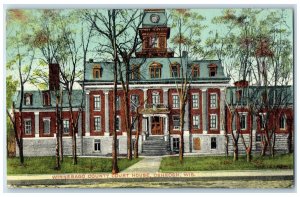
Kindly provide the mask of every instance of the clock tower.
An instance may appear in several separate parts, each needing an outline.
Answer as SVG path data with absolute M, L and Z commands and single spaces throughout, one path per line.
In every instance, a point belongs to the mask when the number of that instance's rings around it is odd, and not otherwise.
M 142 51 L 136 52 L 136 57 L 172 57 L 174 56 L 174 52 L 170 51 L 168 51 L 167 46 L 167 39 L 169 38 L 170 34 L 170 29 L 167 25 L 167 19 L 166 14 L 164 9 L 145 9 L 144 12 L 142 24 L 142 28 L 139 28 L 139 33 L 140 37 L 142 40 Z

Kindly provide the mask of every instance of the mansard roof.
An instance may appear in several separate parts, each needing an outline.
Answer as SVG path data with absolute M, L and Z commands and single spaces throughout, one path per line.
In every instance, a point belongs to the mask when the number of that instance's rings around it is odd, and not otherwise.
M 30 91 L 24 91 L 24 97 L 27 93 L 28 94 L 32 95 L 32 105 L 27 105 L 23 104 L 23 109 L 51 109 L 55 108 L 56 104 L 56 99 L 55 92 L 53 91 L 48 91 L 50 92 L 51 100 L 51 104 L 46 106 L 43 105 L 43 92 L 45 91 L 36 90 L 32 90 Z M 76 108 L 80 107 L 82 99 L 82 90 L 78 89 L 74 89 L 76 90 L 73 90 L 72 103 L 73 107 Z M 68 97 L 67 91 L 63 91 L 63 108 L 69 108 Z M 21 97 L 20 96 L 20 91 L 18 91 L 15 96 L 14 98 L 16 110 L 18 108 L 20 101 Z M 85 105 L 85 99 L 83 99 L 83 108 Z
M 228 87 L 226 90 L 226 100 L 229 105 L 233 105 L 240 104 L 246 105 L 247 99 L 252 103 L 261 104 L 262 104 L 262 98 L 263 94 L 267 88 L 267 101 L 268 101 L 270 105 L 282 105 L 284 106 L 293 105 L 293 86 L 270 86 L 266 87 L 262 86 L 249 86 L 247 87 L 242 88 L 236 87 Z M 239 103 L 237 101 L 237 92 L 238 90 L 242 90 L 242 94 L 241 99 Z M 277 95 L 277 97 L 274 96 Z
M 197 60 L 193 61 L 188 59 L 184 57 L 180 58 L 181 57 L 173 57 L 169 58 L 131 58 L 131 65 L 140 65 L 140 76 L 141 76 L 140 80 L 134 81 L 137 83 L 153 82 L 155 83 L 157 82 L 162 83 L 176 81 L 176 78 L 173 78 L 170 71 L 170 65 L 174 63 L 178 63 L 179 65 L 183 67 L 184 75 L 187 71 L 191 76 L 192 65 L 199 65 L 200 69 L 200 76 L 192 79 L 193 82 L 208 83 L 215 81 L 226 83 L 229 83 L 230 78 L 226 77 L 220 60 Z M 113 62 L 88 62 L 85 69 L 84 76 L 85 82 L 113 82 Z M 149 68 L 153 63 L 157 63 L 162 65 L 161 70 L 161 78 L 150 78 Z M 93 78 L 93 68 L 100 65 L 102 72 L 102 77 L 98 79 Z M 216 76 L 209 76 L 209 68 L 211 64 L 216 65 L 217 71 Z M 125 68 L 122 68 L 122 73 L 125 74 Z M 177 78 L 178 80 L 180 77 Z M 182 73 L 179 74 L 182 75 Z

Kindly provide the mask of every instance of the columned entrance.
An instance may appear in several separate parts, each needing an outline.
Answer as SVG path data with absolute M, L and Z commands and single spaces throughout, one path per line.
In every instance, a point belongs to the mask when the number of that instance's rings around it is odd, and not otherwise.
M 152 118 L 151 129 L 151 134 L 154 135 L 162 135 L 164 134 L 163 129 L 163 121 L 162 117 L 157 116 L 153 116 Z

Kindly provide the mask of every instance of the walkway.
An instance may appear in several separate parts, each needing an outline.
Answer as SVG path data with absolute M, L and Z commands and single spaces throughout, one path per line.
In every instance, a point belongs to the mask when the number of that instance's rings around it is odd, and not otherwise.
M 161 164 L 162 157 L 145 157 L 140 161 L 133 165 L 121 172 L 129 173 L 127 172 L 135 172 L 152 173 L 159 172 L 160 162 Z

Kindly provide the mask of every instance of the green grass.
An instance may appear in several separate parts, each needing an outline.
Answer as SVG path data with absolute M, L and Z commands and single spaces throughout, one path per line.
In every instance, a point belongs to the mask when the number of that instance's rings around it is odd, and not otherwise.
M 23 166 L 20 165 L 19 158 L 7 158 L 7 175 L 22 174 L 48 174 L 71 173 L 92 173 L 107 172 L 111 172 L 112 162 L 111 158 L 78 158 L 78 164 L 73 166 L 71 157 L 65 157 L 62 165 L 61 170 L 54 170 L 55 164 L 55 157 L 25 157 L 25 165 Z M 119 158 L 118 161 L 118 166 L 120 171 L 125 169 L 142 159 L 134 159 L 130 161 L 125 158 Z
M 189 157 L 184 157 L 183 163 L 181 164 L 178 157 L 167 157 L 163 158 L 160 166 L 160 170 L 164 172 L 171 171 L 199 171 L 222 170 L 249 170 L 272 169 L 293 169 L 293 154 L 286 154 L 284 155 L 278 155 L 273 158 L 271 157 L 262 157 L 258 156 L 254 157 L 250 163 L 247 162 L 245 157 L 240 157 L 239 160 L 234 162 L 232 157 L 218 156 Z

